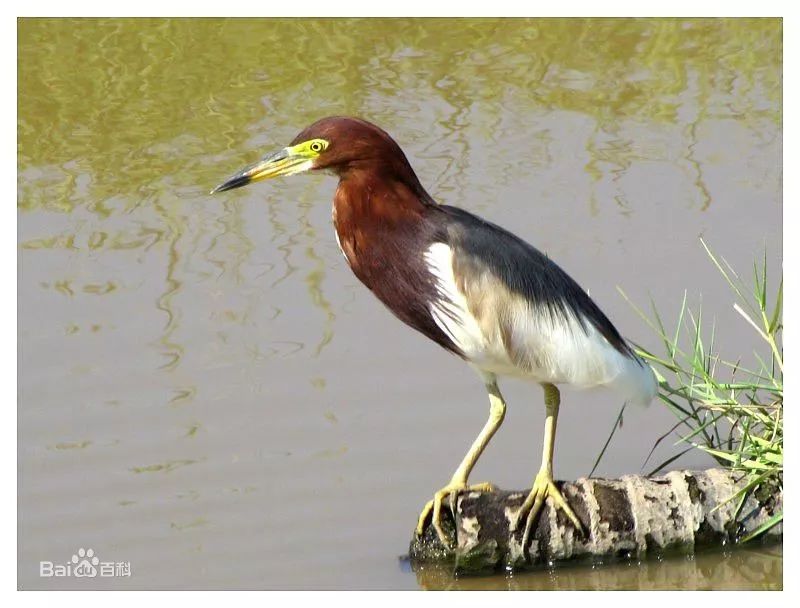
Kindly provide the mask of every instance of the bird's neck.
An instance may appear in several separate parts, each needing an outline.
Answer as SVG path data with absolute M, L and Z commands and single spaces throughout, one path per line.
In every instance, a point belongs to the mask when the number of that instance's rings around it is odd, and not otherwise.
M 376 157 L 354 160 L 339 168 L 338 173 L 341 182 L 362 183 L 368 183 L 373 186 L 382 184 L 388 189 L 392 188 L 396 190 L 404 187 L 408 190 L 423 204 L 437 204 L 426 191 L 402 151 L 397 147 L 397 154 L 387 154 Z
M 436 204 L 432 197 L 427 193 L 414 173 L 408 165 L 404 168 L 371 165 L 367 163 L 360 165 L 355 163 L 339 173 L 339 182 L 334 201 L 335 213 L 340 217 L 344 214 L 359 222 L 368 222 L 378 220 L 385 225 L 389 225 L 419 216 L 426 207 Z
M 419 229 L 428 208 L 435 204 L 416 179 L 413 183 L 396 175 L 379 172 L 353 170 L 340 173 L 340 181 L 334 197 L 333 212 L 333 221 L 339 245 L 353 271 L 368 287 L 374 283 L 376 271 L 380 275 L 382 266 L 390 256 L 386 251 L 393 251 Z

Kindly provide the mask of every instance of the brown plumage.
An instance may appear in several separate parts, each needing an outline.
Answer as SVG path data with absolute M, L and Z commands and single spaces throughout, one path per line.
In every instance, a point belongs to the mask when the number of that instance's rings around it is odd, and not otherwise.
M 224 191 L 258 180 L 310 170 L 328 170 L 340 178 L 334 198 L 333 219 L 339 246 L 356 276 L 401 320 L 468 362 L 481 374 L 490 397 L 490 418 L 448 484 L 426 506 L 418 522 L 418 533 L 422 533 L 429 514 L 442 542 L 446 542 L 440 520 L 442 500 L 449 495 L 452 505 L 459 492 L 470 488 L 488 490 L 487 484 L 467 485 L 467 476 L 501 422 L 506 407 L 495 381 L 498 374 L 532 379 L 544 387 L 547 412 L 543 461 L 530 494 L 517 515 L 517 522 L 525 518 L 524 543 L 544 499 L 550 496 L 580 530 L 581 524 L 564 500 L 552 479 L 552 458 L 559 399 L 557 384 L 566 383 L 582 387 L 605 385 L 619 390 L 630 400 L 646 403 L 652 399 L 656 387 L 653 372 L 642 362 L 588 295 L 558 266 L 532 246 L 507 231 L 462 209 L 437 204 L 422 186 L 401 149 L 387 133 L 364 120 L 330 116 L 304 129 L 288 147 L 241 171 L 214 190 Z

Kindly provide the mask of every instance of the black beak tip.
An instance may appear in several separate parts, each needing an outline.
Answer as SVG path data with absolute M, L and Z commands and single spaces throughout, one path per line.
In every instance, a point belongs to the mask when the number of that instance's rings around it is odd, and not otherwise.
M 248 177 L 244 176 L 236 176 L 217 186 L 212 190 L 211 189 L 210 194 L 214 194 L 230 190 L 244 186 L 248 184 L 252 180 Z

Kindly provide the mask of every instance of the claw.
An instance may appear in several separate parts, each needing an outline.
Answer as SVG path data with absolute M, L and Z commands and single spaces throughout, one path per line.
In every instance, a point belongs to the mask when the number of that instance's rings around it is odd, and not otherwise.
M 455 515 L 457 507 L 457 501 L 459 492 L 450 492 L 449 497 L 449 505 L 451 513 Z
M 532 527 L 536 521 L 546 498 L 550 497 L 553 502 L 553 508 L 563 510 L 574 526 L 581 533 L 585 532 L 583 526 L 566 501 L 560 491 L 556 486 L 550 473 L 542 470 L 536 477 L 531 491 L 518 512 L 515 521 L 510 525 L 512 533 L 517 530 L 522 519 L 527 514 L 522 540 L 522 546 L 527 548 Z
M 433 499 L 427 502 L 419 517 L 416 532 L 417 537 L 422 537 L 428 516 L 432 514 L 432 523 L 437 533 L 438 538 L 444 546 L 449 548 L 450 544 L 441 524 L 441 509 L 444 498 L 449 496 L 448 504 L 453 515 L 455 517 L 459 492 L 469 491 L 488 492 L 495 491 L 496 487 L 489 483 L 482 483 L 470 485 L 451 481 L 448 485 L 436 492 Z

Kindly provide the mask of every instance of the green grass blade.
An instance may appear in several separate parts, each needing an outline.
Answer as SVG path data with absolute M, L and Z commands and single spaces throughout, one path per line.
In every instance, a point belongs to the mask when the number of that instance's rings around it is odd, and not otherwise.
M 779 327 L 779 323 L 782 316 L 783 292 L 783 279 L 781 279 L 776 298 L 776 303 L 768 327 L 768 334 L 775 335 Z
M 739 541 L 742 543 L 746 543 L 751 541 L 778 524 L 783 521 L 783 512 L 782 512 L 775 515 Z
M 783 351 L 782 347 L 783 281 L 782 277 L 772 299 L 769 294 L 767 252 L 752 264 L 752 279 L 744 281 L 726 259 L 713 253 L 701 238 L 703 248 L 734 294 L 734 310 L 766 343 L 770 357 L 764 356 L 763 347 L 753 354 L 758 365 L 742 365 L 741 356 L 731 359 L 718 354 L 718 333 L 723 330 L 701 304 L 696 310 L 689 306 L 689 292 L 684 290 L 674 329 L 667 330 L 662 316 L 651 296 L 650 301 L 651 314 L 646 315 L 618 288 L 621 294 L 658 336 L 663 345 L 664 356 L 637 347 L 637 353 L 652 366 L 659 382 L 658 398 L 678 417 L 674 426 L 656 440 L 642 465 L 644 470 L 663 440 L 675 434 L 687 445 L 686 449 L 672 456 L 653 469 L 648 475 L 655 475 L 693 448 L 701 449 L 723 466 L 746 473 L 746 487 L 724 501 L 738 500 L 741 508 L 748 493 L 770 479 L 780 479 L 783 469 Z M 616 429 L 616 423 L 592 471 L 607 450 Z
M 606 441 L 593 466 L 588 476 L 588 477 L 592 477 L 608 447 L 617 429 L 621 426 L 621 422 L 624 410 L 628 402 L 624 402 L 622 406 L 612 428 L 611 432 Z
M 651 477 L 670 464 L 691 450 L 695 446 L 690 446 L 682 451 L 663 462 L 657 467 L 647 474 L 646 477 Z

